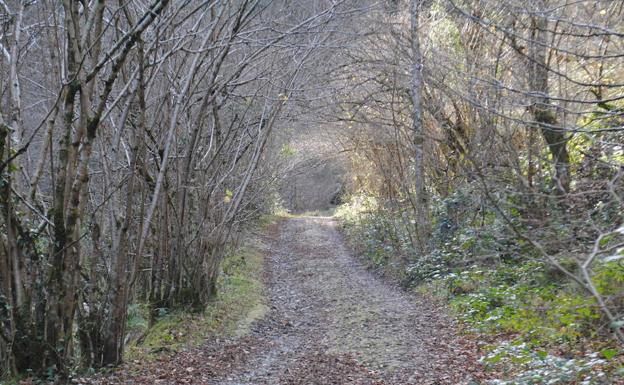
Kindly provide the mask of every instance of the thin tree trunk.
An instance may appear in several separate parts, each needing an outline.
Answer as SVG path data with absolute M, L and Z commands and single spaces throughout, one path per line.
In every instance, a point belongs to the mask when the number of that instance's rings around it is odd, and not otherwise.
M 559 125 L 556 112 L 550 101 L 548 80 L 549 72 L 549 64 L 547 60 L 548 46 L 546 39 L 548 20 L 544 17 L 535 17 L 532 22 L 531 37 L 531 50 L 532 62 L 530 66 L 531 71 L 529 80 L 531 91 L 537 95 L 531 108 L 536 124 L 547 144 L 552 157 L 552 161 L 555 172 L 554 176 L 555 187 L 558 195 L 563 195 L 569 192 L 570 184 L 569 165 L 570 161 L 567 146 L 568 139 L 565 132 Z M 546 7 L 542 1 L 541 6 Z
M 411 85 L 413 108 L 412 114 L 413 120 L 412 126 L 414 147 L 414 181 L 416 192 L 416 222 L 417 230 L 416 232 L 419 251 L 422 255 L 427 252 L 427 246 L 430 230 L 429 197 L 426 184 L 425 165 L 425 135 L 424 130 L 422 96 L 424 84 L 423 79 L 423 56 L 421 49 L 419 34 L 419 18 L 420 12 L 423 2 L 422 0 L 410 0 L 411 32 L 412 68 L 412 85 Z

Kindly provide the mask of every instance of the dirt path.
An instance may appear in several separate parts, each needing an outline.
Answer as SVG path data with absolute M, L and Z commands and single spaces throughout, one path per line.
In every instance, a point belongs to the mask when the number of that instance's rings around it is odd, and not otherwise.
M 201 348 L 185 351 L 139 370 L 122 370 L 115 380 L 98 383 L 248 385 L 314 385 L 345 384 L 408 385 L 441 385 L 480 384 L 481 372 L 476 360 L 473 346 L 456 335 L 452 320 L 436 304 L 391 286 L 365 269 L 348 251 L 332 219 L 319 217 L 300 217 L 281 221 L 268 242 L 267 279 L 269 306 L 266 317 L 251 325 L 251 332 L 245 336 L 223 341 L 213 341 Z
M 413 295 L 408 295 L 371 274 L 349 254 L 336 228 L 336 222 L 330 218 L 314 217 L 300 217 L 282 222 L 272 248 L 268 269 L 268 282 L 271 311 L 267 320 L 256 325 L 252 333 L 263 347 L 254 352 L 253 358 L 241 362 L 213 383 L 223 385 L 262 384 L 343 384 L 347 383 L 446 384 L 469 383 L 478 369 L 470 349 L 457 342 L 452 321 L 437 306 Z

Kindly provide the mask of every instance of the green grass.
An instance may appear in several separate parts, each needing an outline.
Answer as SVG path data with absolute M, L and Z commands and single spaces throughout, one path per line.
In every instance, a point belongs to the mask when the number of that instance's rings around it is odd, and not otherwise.
M 208 337 L 242 335 L 248 332 L 253 321 L 262 318 L 266 312 L 264 285 L 262 280 L 263 274 L 264 257 L 259 244 L 249 244 L 238 252 L 225 258 L 221 266 L 221 273 L 218 282 L 218 294 L 205 311 L 199 314 L 188 313 L 181 310 L 162 315 L 151 329 L 145 331 L 145 323 L 141 322 L 141 318 L 145 318 L 147 314 L 137 315 L 129 314 L 129 323 L 134 323 L 144 328 L 143 335 L 138 342 L 128 344 L 126 356 L 128 360 L 152 358 L 161 353 L 174 352 L 186 348 L 200 346 Z M 265 219 L 265 225 L 273 221 L 273 219 Z M 136 308 L 143 309 L 143 306 L 132 305 Z
M 302 213 L 297 214 L 296 216 L 309 217 L 332 217 L 335 215 L 336 211 L 336 207 L 332 207 L 332 208 L 321 210 L 316 210 L 306 211 Z

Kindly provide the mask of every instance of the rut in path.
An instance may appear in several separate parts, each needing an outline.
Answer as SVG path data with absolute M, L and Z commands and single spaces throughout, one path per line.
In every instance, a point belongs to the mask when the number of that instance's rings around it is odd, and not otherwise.
M 268 286 L 271 310 L 268 319 L 257 324 L 253 332 L 263 347 L 255 351 L 252 358 L 239 363 L 213 383 L 225 385 L 252 384 L 375 384 L 453 384 L 470 383 L 479 369 L 474 357 L 473 349 L 462 344 L 455 334 L 453 322 L 436 304 L 392 286 L 367 271 L 348 251 L 331 218 L 315 217 L 299 217 L 280 222 L 278 233 L 271 242 L 271 250 L 268 262 Z

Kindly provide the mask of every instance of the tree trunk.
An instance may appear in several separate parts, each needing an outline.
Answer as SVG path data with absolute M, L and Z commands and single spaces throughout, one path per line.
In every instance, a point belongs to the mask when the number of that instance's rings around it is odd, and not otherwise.
M 411 88 L 413 107 L 412 115 L 413 119 L 412 125 L 414 146 L 414 180 L 416 192 L 416 223 L 417 229 L 416 233 L 419 251 L 422 255 L 427 252 L 427 246 L 430 230 L 429 196 L 427 191 L 424 160 L 425 144 L 425 137 L 423 119 L 423 107 L 422 102 L 423 84 L 423 56 L 421 50 L 419 35 L 419 16 L 423 0 L 411 0 L 410 4 L 411 24 L 412 75 L 412 83 Z
M 536 17 L 532 20 L 531 33 L 531 56 L 529 85 L 532 91 L 536 96 L 530 109 L 537 127 L 540 131 L 551 153 L 554 170 L 555 188 L 559 196 L 568 193 L 570 186 L 569 165 L 569 155 L 567 149 L 567 143 L 568 139 L 564 130 L 559 125 L 554 107 L 550 104 L 548 78 L 549 72 L 547 35 L 548 21 L 545 17 Z M 543 10 L 545 6 L 543 1 L 539 3 Z

